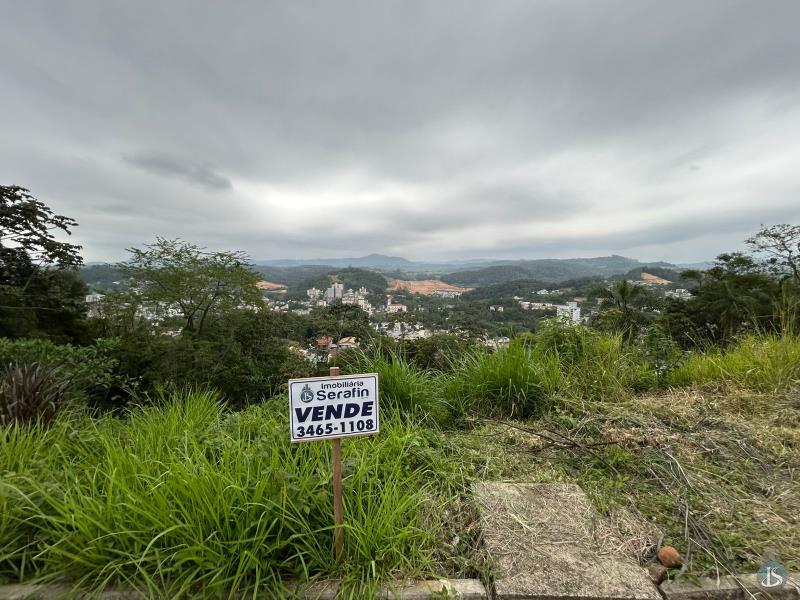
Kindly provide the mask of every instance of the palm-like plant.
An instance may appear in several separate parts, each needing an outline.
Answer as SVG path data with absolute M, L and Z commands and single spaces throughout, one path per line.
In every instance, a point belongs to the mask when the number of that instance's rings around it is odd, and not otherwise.
M 52 421 L 67 399 L 70 383 L 69 378 L 63 376 L 59 368 L 35 363 L 12 363 L 7 366 L 0 385 L 0 426 L 16 422 L 24 423 L 37 421 L 46 426 Z
M 647 294 L 643 288 L 632 283 L 626 279 L 614 282 L 610 288 L 604 288 L 598 291 L 598 296 L 609 302 L 618 312 L 615 328 L 622 332 L 627 339 L 632 338 L 643 318 L 640 307 Z

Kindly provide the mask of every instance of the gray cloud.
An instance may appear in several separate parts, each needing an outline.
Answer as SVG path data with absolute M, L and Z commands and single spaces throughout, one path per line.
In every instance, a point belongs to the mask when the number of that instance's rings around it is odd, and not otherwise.
M 234 188 L 231 181 L 213 170 L 210 166 L 200 163 L 195 163 L 155 153 L 140 153 L 131 155 L 123 154 L 122 158 L 124 162 L 149 172 L 170 177 L 178 177 L 195 184 L 211 189 L 228 190 Z
M 0 181 L 25 185 L 60 212 L 74 216 L 82 225 L 75 234 L 90 260 L 121 257 L 122 248 L 151 240 L 156 235 L 177 235 L 211 246 L 244 249 L 257 258 L 388 252 L 418 258 L 493 256 L 515 258 L 619 252 L 645 259 L 698 260 L 735 247 L 762 222 L 798 220 L 799 175 L 792 159 L 800 150 L 800 5 L 794 0 L 759 3 L 734 0 L 547 2 L 410 1 L 321 3 L 154 1 L 110 5 L 98 0 L 69 5 L 33 0 L 6 5 L 0 27 L 0 131 Z

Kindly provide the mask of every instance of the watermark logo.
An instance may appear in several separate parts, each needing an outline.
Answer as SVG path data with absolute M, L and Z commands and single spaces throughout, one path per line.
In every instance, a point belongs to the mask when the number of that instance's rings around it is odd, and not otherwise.
M 301 391 L 300 398 L 303 402 L 309 402 L 313 400 L 314 396 L 313 392 L 308 384 L 306 384 Z
M 787 579 L 785 568 L 781 565 L 775 562 L 768 562 L 760 567 L 756 575 L 757 585 L 764 590 L 774 590 L 783 587 Z

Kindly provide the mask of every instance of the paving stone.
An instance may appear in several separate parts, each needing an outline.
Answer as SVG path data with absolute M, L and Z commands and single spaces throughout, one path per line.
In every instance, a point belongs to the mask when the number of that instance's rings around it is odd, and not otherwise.
M 484 542 L 495 570 L 495 591 L 499 600 L 537 599 L 542 600 L 569 598 L 577 599 L 660 600 L 661 596 L 649 577 L 648 572 L 631 559 L 615 553 L 618 544 L 598 540 L 596 534 L 600 517 L 584 492 L 574 484 L 539 484 L 484 482 L 475 485 L 473 489 L 480 512 Z
M 755 574 L 738 575 L 737 577 L 725 576 L 718 578 L 701 578 L 695 583 L 685 579 L 678 581 L 668 581 L 661 584 L 660 589 L 666 600 L 750 600 L 754 598 L 760 600 L 800 600 L 800 574 L 789 574 L 787 583 L 782 588 L 774 588 L 768 593 L 757 586 Z

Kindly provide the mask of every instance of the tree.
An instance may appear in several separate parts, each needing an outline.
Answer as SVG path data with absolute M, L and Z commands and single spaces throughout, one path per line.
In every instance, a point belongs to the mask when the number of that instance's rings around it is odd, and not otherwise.
M 755 330 L 774 331 L 778 329 L 776 307 L 781 295 L 781 287 L 775 279 L 762 271 L 759 265 L 750 256 L 740 253 L 725 253 L 717 257 L 714 267 L 704 272 L 688 271 L 681 275 L 686 279 L 693 279 L 698 282 L 689 300 L 669 300 L 660 318 L 661 325 L 682 345 L 688 347 L 707 344 L 726 344 L 740 334 Z
M 611 288 L 604 288 L 597 291 L 597 297 L 606 299 L 596 322 L 603 328 L 608 328 L 620 331 L 629 340 L 634 336 L 639 326 L 645 320 L 641 309 L 650 296 L 644 288 L 633 284 L 626 279 L 612 283 Z
M 255 307 L 263 305 L 263 298 L 256 286 L 260 276 L 248 264 L 246 255 L 241 252 L 209 252 L 205 248 L 177 239 L 166 239 L 158 237 L 154 244 L 145 245 L 145 249 L 130 248 L 131 258 L 118 266 L 128 278 L 134 295 L 147 302 L 152 303 L 154 309 L 166 311 L 177 309 L 183 321 L 183 331 L 201 334 L 208 319 L 226 310 L 241 307 Z
M 765 263 L 767 268 L 779 274 L 788 274 L 793 278 L 795 285 L 800 285 L 800 225 L 779 224 L 768 227 L 763 226 L 759 232 L 745 241 L 753 252 L 767 256 Z
M 13 338 L 28 337 L 49 337 L 57 341 L 86 342 L 85 303 L 86 286 L 77 278 L 76 269 L 81 263 L 80 246 L 58 240 L 56 234 L 71 235 L 70 228 L 78 225 L 73 219 L 55 214 L 43 203 L 33 197 L 27 189 L 17 186 L 0 186 L 0 335 Z
M 24 253 L 33 264 L 46 265 L 56 265 L 60 267 L 76 267 L 82 264 L 80 253 L 81 246 L 58 241 L 52 233 L 59 231 L 71 236 L 70 227 L 77 226 L 77 222 L 68 217 L 55 214 L 43 203 L 35 199 L 27 189 L 17 186 L 0 186 L 0 249 L 5 254 L 9 251 Z
M 364 342 L 373 335 L 369 322 L 369 315 L 357 306 L 345 304 L 337 301 L 320 310 L 315 310 L 312 316 L 309 334 L 313 338 L 327 335 L 333 337 L 335 342 L 344 337 L 353 336 Z

